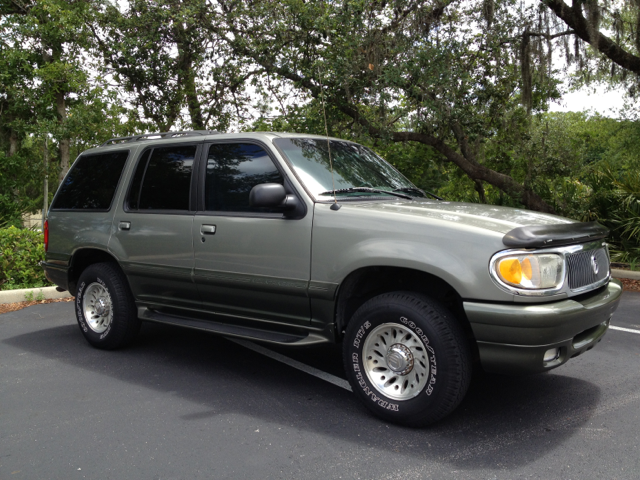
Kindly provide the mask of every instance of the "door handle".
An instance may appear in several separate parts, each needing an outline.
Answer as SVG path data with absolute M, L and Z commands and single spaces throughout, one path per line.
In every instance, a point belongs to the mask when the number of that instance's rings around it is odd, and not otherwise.
M 212 235 L 216 233 L 216 226 L 214 225 L 201 225 L 201 234 L 205 235 L 206 234 Z
M 125 221 L 120 221 L 119 224 L 119 229 L 122 230 L 130 230 L 131 224 L 131 222 Z

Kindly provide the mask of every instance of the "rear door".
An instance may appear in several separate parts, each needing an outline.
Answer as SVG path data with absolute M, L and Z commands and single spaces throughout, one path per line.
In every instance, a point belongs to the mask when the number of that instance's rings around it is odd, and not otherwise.
M 203 170 L 201 174 L 201 209 L 195 217 L 193 235 L 195 258 L 195 279 L 205 307 L 221 316 L 230 323 L 241 323 L 245 321 L 274 321 L 308 326 L 310 319 L 310 309 L 307 289 L 310 276 L 310 261 L 312 214 L 305 212 L 292 218 L 275 209 L 256 208 L 249 206 L 249 193 L 255 185 L 265 183 L 281 183 L 290 194 L 296 193 L 267 146 L 250 140 L 207 144 L 203 153 Z
M 115 233 L 110 240 L 110 249 L 118 258 L 129 279 L 135 298 L 151 306 L 195 307 L 200 305 L 200 299 L 192 278 L 194 262 L 192 240 L 192 230 L 195 211 L 195 177 L 196 161 L 202 145 L 191 142 L 174 144 L 157 144 L 141 151 L 123 203 L 115 215 L 114 221 Z

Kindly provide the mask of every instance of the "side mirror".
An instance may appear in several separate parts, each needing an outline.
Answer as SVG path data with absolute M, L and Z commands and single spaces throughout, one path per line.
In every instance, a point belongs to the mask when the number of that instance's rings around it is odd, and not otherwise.
M 254 186 L 250 192 L 249 199 L 250 206 L 255 207 L 278 208 L 282 209 L 284 211 L 295 211 L 298 207 L 300 203 L 298 199 L 295 195 L 287 195 L 285 189 L 282 185 L 274 183 L 266 183 Z
M 253 187 L 250 192 L 249 199 L 250 206 L 255 207 L 260 207 L 273 208 L 283 206 L 287 198 L 287 195 L 285 189 L 282 185 L 275 183 L 266 183 L 264 184 L 260 184 Z

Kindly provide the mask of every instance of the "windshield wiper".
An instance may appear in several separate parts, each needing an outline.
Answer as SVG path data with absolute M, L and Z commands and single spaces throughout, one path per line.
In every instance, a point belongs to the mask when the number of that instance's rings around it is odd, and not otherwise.
M 319 193 L 318 195 L 330 195 L 342 193 L 360 192 L 364 192 L 381 193 L 387 194 L 406 199 L 412 200 L 415 197 L 395 192 L 397 191 L 390 191 L 368 187 L 351 187 L 349 188 L 337 189 Z
M 436 195 L 428 191 L 420 189 L 416 187 L 402 187 L 404 188 L 399 188 L 394 190 L 394 192 L 419 192 L 426 196 L 428 195 L 438 200 L 444 200 L 443 198 Z

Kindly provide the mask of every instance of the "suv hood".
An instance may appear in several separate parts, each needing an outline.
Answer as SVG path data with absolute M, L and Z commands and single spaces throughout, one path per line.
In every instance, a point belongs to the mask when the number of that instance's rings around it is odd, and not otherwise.
M 371 202 L 354 204 L 344 203 L 342 205 L 387 213 L 412 216 L 451 222 L 483 229 L 505 234 L 518 227 L 540 225 L 554 225 L 576 223 L 576 221 L 555 215 L 541 213 L 523 209 L 480 204 L 425 200 L 417 201 L 400 201 L 389 202 Z

